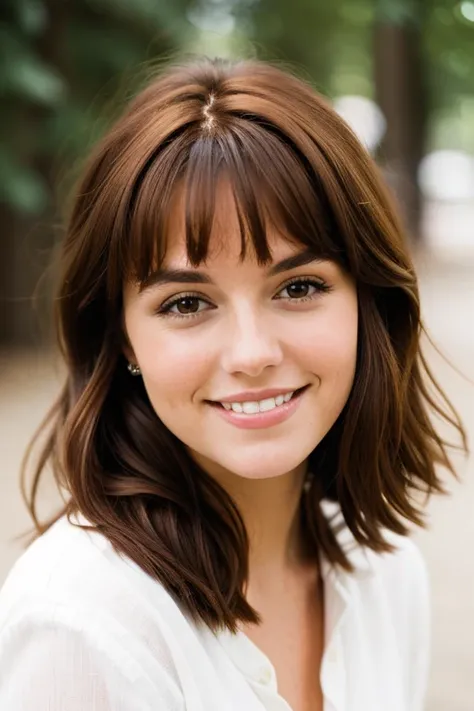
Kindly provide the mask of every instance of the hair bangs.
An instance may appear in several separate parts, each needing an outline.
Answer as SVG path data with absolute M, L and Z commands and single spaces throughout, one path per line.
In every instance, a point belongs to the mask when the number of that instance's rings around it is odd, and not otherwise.
M 171 205 L 184 175 L 189 156 L 190 135 L 186 130 L 182 130 L 153 152 L 146 160 L 134 183 L 129 203 L 126 233 L 122 235 L 122 247 L 119 254 L 119 269 L 124 281 L 131 280 L 143 284 L 155 267 L 162 263 L 166 252 L 166 238 Z
M 168 226 L 171 203 L 178 190 L 184 190 L 185 231 L 187 256 L 193 267 L 207 260 L 209 251 L 219 186 L 224 181 L 229 181 L 235 200 L 240 229 L 242 261 L 247 256 L 249 247 L 260 264 L 271 262 L 271 251 L 268 239 L 268 230 L 271 225 L 280 236 L 311 250 L 318 257 L 345 263 L 343 242 L 321 181 L 310 164 L 290 140 L 274 126 L 263 122 L 257 117 L 232 116 L 225 126 L 198 133 L 189 126 L 150 158 L 136 181 L 131 202 L 129 227 L 122 259 L 125 277 L 144 283 L 152 271 L 160 267 L 164 260 L 171 235 Z
M 228 172 L 233 182 L 237 203 L 242 213 L 247 232 L 259 261 L 267 261 L 271 255 L 267 237 L 269 224 L 281 236 L 310 250 L 318 257 L 343 261 L 343 244 L 335 225 L 335 220 L 322 184 L 309 162 L 288 137 L 272 124 L 262 121 L 258 116 L 236 117 L 222 147 L 227 163 Z M 241 256 L 245 256 L 244 244 Z

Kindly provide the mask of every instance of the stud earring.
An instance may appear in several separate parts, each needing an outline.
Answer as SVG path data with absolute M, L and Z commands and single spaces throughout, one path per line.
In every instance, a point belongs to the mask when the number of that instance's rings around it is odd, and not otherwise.
M 137 376 L 141 375 L 141 371 L 139 366 L 135 364 L 131 363 L 128 363 L 127 367 L 129 371 L 132 376 Z
M 311 489 L 314 479 L 314 475 L 312 472 L 308 472 L 307 476 L 303 485 L 303 492 L 308 493 Z

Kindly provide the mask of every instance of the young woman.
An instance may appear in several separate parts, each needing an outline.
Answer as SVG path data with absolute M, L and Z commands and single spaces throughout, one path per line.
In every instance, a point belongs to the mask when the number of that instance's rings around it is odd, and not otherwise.
M 410 524 L 423 524 L 415 494 L 442 491 L 435 464 L 452 470 L 445 443 L 430 422 L 430 408 L 463 433 L 458 418 L 429 374 L 420 352 L 420 316 L 417 282 L 401 229 L 371 159 L 336 113 L 306 83 L 262 62 L 199 61 L 169 69 L 140 93 L 96 149 L 79 184 L 62 248 L 56 305 L 59 341 L 68 377 L 45 425 L 49 427 L 28 503 L 39 535 L 13 568 L 0 595 L 0 709 L 8 711 L 421 711 L 427 677 L 429 637 L 427 576 L 420 555 L 407 536 Z M 49 464 L 66 499 L 65 509 L 45 526 L 37 520 L 35 501 L 38 478 Z

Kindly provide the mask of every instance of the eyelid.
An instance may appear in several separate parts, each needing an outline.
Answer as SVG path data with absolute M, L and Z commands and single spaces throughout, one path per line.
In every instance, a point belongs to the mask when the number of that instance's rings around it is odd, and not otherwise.
M 156 314 L 169 315 L 173 315 L 170 309 L 183 299 L 188 298 L 194 298 L 212 306 L 212 302 L 201 294 L 194 292 L 179 292 L 179 293 L 169 297 L 154 310 Z M 197 315 L 203 311 L 193 314 L 177 316 L 181 318 L 190 318 L 194 315 Z
M 283 288 L 289 284 L 297 282 L 311 282 L 320 284 L 322 286 L 328 284 L 323 278 L 316 276 L 300 275 L 296 275 L 298 276 L 290 277 L 284 281 L 280 288 Z
M 207 302 L 209 301 L 208 297 L 207 297 L 202 294 L 195 292 L 188 291 L 186 292 L 180 292 L 173 295 L 169 297 L 164 301 L 160 304 L 160 309 L 172 304 L 184 298 L 190 297 L 199 299 Z
M 320 277 L 312 276 L 303 276 L 291 277 L 281 284 L 277 292 L 277 294 L 289 286 L 296 283 L 307 283 L 318 288 L 322 292 L 326 292 L 331 290 L 332 288 L 325 280 Z

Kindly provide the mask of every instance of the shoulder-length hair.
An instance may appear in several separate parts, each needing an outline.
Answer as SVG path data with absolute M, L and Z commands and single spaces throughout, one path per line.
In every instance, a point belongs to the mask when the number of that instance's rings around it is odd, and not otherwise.
M 195 620 L 201 620 L 214 629 L 225 626 L 234 631 L 238 621 L 257 622 L 259 617 L 244 598 L 248 571 L 248 540 L 242 519 L 230 496 L 190 458 L 181 442 L 164 426 L 150 404 L 141 380 L 128 375 L 124 350 L 122 293 L 125 280 L 144 282 L 166 254 L 166 221 L 177 184 L 185 186 L 187 251 L 193 266 L 207 258 L 217 181 L 224 174 L 231 182 L 240 218 L 243 256 L 250 247 L 262 265 L 271 258 L 264 225 L 270 215 L 292 238 L 325 259 L 333 260 L 352 275 L 358 288 L 359 318 L 358 351 L 355 379 L 349 399 L 337 421 L 309 458 L 315 483 L 300 505 L 307 549 L 350 571 L 350 564 L 321 509 L 323 498 L 338 502 L 347 525 L 358 543 L 379 552 L 391 549 L 383 534 L 384 528 L 406 536 L 409 523 L 423 525 L 423 513 L 413 494 L 444 491 L 435 467 L 440 463 L 454 474 L 447 443 L 431 424 L 430 410 L 465 437 L 460 420 L 434 380 L 420 351 L 421 322 L 417 280 L 399 222 L 373 161 L 341 118 L 307 83 L 271 65 L 254 61 L 230 62 L 201 60 L 170 67 L 140 92 L 96 148 L 75 191 L 73 207 L 60 253 L 59 281 L 55 303 L 58 340 L 67 371 L 65 385 L 42 427 L 47 433 L 28 494 L 23 469 L 22 488 L 39 536 L 61 516 L 79 512 L 121 552 L 160 582 Z M 67 505 L 54 519 L 42 524 L 36 514 L 36 494 L 41 473 L 50 463 L 59 488 L 68 490 Z

